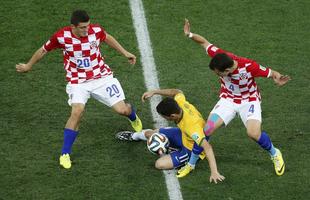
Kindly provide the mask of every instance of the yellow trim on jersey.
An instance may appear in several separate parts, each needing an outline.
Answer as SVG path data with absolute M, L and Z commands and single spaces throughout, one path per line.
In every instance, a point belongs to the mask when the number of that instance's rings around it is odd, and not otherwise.
M 190 150 L 194 149 L 193 148 L 194 142 L 196 142 L 200 146 L 202 142 L 205 137 L 203 130 L 205 123 L 205 121 L 199 111 L 191 104 L 187 101 L 186 100 L 185 95 L 182 93 L 178 93 L 174 98 L 180 107 L 183 111 L 183 116 L 181 120 L 177 125 L 180 129 L 182 133 L 182 142 L 184 146 Z M 203 151 L 200 155 L 200 158 L 203 159 L 205 158 L 205 155 Z

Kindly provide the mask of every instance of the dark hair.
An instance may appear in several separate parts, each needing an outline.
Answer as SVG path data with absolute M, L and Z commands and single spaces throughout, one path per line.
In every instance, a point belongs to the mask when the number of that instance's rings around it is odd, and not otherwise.
M 71 24 L 75 25 L 76 27 L 79 23 L 83 22 L 87 22 L 89 21 L 89 17 L 86 11 L 82 10 L 76 10 L 72 12 L 71 19 Z
M 161 101 L 157 106 L 156 109 L 158 113 L 164 116 L 170 117 L 169 116 L 172 114 L 179 114 L 181 113 L 181 109 L 177 103 L 174 99 L 170 97 L 167 97 Z
M 216 54 L 211 60 L 209 66 L 211 70 L 217 69 L 218 71 L 223 72 L 226 70 L 224 69 L 230 68 L 232 67 L 234 63 L 232 58 L 227 55 L 228 54 L 222 53 L 218 53 L 220 54 Z

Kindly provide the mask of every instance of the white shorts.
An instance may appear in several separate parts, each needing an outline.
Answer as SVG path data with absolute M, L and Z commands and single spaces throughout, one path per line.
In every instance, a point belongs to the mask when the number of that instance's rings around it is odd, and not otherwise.
M 68 102 L 69 105 L 71 106 L 72 103 L 80 103 L 85 105 L 90 97 L 94 98 L 100 102 L 110 107 L 119 102 L 125 99 L 125 96 L 122 88 L 118 80 L 112 76 L 107 77 L 88 81 L 83 83 L 77 84 L 72 84 L 68 83 L 66 87 L 66 91 L 69 97 Z
M 236 115 L 237 114 L 239 115 L 244 125 L 246 126 L 246 124 L 247 120 L 252 119 L 253 119 L 257 120 L 261 122 L 262 121 L 261 114 L 261 108 L 260 101 L 242 102 L 244 103 L 238 104 L 223 98 L 221 98 L 214 107 L 211 113 L 217 114 L 224 122 L 226 126 L 230 123 L 230 122 Z

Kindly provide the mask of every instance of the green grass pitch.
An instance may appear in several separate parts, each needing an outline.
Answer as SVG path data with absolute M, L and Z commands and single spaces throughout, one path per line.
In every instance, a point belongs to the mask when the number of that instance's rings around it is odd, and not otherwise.
M 168 199 L 163 173 L 154 168 L 155 157 L 148 152 L 143 141 L 132 144 L 119 142 L 114 139 L 116 131 L 130 129 L 127 119 L 119 116 L 105 106 L 93 100 L 89 101 L 80 129 L 80 134 L 73 148 L 73 167 L 69 170 L 62 169 L 57 162 L 62 144 L 63 128 L 70 112 L 65 91 L 66 84 L 62 62 L 62 54 L 59 50 L 49 53 L 28 74 L 19 74 L 15 72 L 15 63 L 28 61 L 31 55 L 58 29 L 69 24 L 71 11 L 78 8 L 85 9 L 89 12 L 93 23 L 99 23 L 127 49 L 137 55 L 138 63 L 134 66 L 130 66 L 125 59 L 106 45 L 102 46 L 102 51 L 106 56 L 106 60 L 123 86 L 128 101 L 134 103 L 146 128 L 152 128 L 153 124 L 148 103 L 141 103 L 140 97 L 145 89 L 142 67 L 140 63 L 139 52 L 128 1 L 76 1 L 3 0 L 0 9 L 1 33 L 0 42 L 0 93 L 0 199 L 75 199 Z M 306 0 L 251 1 L 247 0 L 212 0 L 208 1 L 202 0 L 144 0 L 143 2 L 159 77 L 160 88 L 178 88 L 184 91 L 189 101 L 196 105 L 206 118 L 216 101 L 219 87 L 218 80 L 208 68 L 209 59 L 201 48 L 183 35 L 183 21 L 186 16 L 191 22 L 192 31 L 206 37 L 213 43 L 238 55 L 254 59 L 263 65 L 270 66 L 278 71 L 291 76 L 292 80 L 284 88 L 277 88 L 270 79 L 257 79 L 262 94 L 263 128 L 269 133 L 274 144 L 281 149 L 286 163 L 286 173 L 281 177 L 276 176 L 268 155 L 246 136 L 246 132 L 240 120 L 236 119 L 226 128 L 219 129 L 212 139 L 212 144 L 215 152 L 219 170 L 226 178 L 225 182 L 215 185 L 208 182 L 210 172 L 206 161 L 200 162 L 195 171 L 180 181 L 183 199 L 260 199 L 273 200 L 310 199 L 310 155 L 308 151 L 310 142 L 309 113 L 310 86 L 309 63 L 310 41 L 309 33 L 310 1 Z

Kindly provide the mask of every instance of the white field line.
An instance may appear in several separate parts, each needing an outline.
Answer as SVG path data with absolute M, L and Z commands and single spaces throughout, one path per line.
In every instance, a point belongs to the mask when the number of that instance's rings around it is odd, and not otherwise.
M 153 53 L 145 16 L 144 13 L 144 9 L 141 0 L 129 0 L 132 16 L 139 48 L 141 57 L 141 61 L 143 68 L 144 77 L 147 90 L 158 89 L 159 85 L 157 75 L 156 66 L 154 60 Z M 175 170 L 164 170 L 163 173 L 164 173 L 169 197 L 170 200 L 183 200 L 182 194 L 180 190 L 180 185 L 178 180 L 175 175 Z M 150 99 L 151 109 L 152 116 L 155 122 L 155 128 L 165 127 L 169 124 L 164 119 L 160 117 L 156 111 L 156 106 L 161 100 L 160 96 L 156 95 Z

